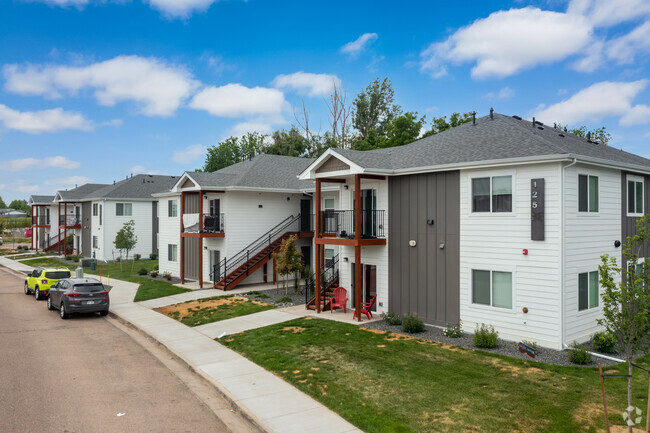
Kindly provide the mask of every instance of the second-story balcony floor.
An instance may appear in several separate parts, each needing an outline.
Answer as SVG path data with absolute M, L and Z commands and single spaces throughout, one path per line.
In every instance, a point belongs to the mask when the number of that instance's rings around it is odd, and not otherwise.
M 183 224 L 182 237 L 225 237 L 225 218 L 223 213 L 217 214 L 205 214 L 201 215 L 197 213 L 187 213 L 183 215 Z
M 359 222 L 360 232 L 358 238 L 356 234 L 356 211 L 352 210 L 326 210 L 320 212 L 319 231 L 316 242 L 318 244 L 349 245 L 386 245 L 385 210 L 361 210 L 359 216 Z

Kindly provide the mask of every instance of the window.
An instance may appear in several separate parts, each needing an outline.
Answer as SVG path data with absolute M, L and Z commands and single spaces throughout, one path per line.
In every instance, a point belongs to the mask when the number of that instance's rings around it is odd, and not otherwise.
M 93 216 L 98 216 L 98 207 L 99 207 L 98 203 L 93 203 L 92 208 L 92 212 Z
M 589 175 L 578 175 L 578 212 L 598 212 L 599 205 L 598 204 L 598 177 Z
M 173 262 L 174 262 L 178 261 L 177 256 L 177 250 L 178 246 L 174 244 L 168 244 L 168 261 Z
M 512 309 L 512 272 L 505 272 L 481 270 L 472 270 L 472 303 L 486 305 L 495 307 Z
M 168 200 L 168 217 L 177 217 L 178 215 L 178 204 L 177 200 Z
M 643 187 L 643 181 L 635 178 L 628 178 L 627 185 L 627 212 L 629 216 L 643 216 L 644 210 Z
M 578 276 L 578 293 L 579 311 L 598 307 L 599 301 L 598 272 L 596 271 L 581 273 Z
M 330 264 L 334 257 L 334 250 L 332 249 L 325 249 L 324 252 L 324 258 L 326 266 L 329 262 Z
M 116 216 L 132 216 L 132 203 L 116 203 Z
M 97 236 L 93 236 L 92 239 L 92 244 L 93 248 L 98 248 L 98 238 Z
M 102 225 L 102 212 L 103 208 L 101 204 L 99 206 L 99 225 Z
M 472 212 L 492 212 L 496 213 L 507 212 L 512 212 L 512 175 L 505 176 L 497 176 L 481 178 L 472 178 Z
M 324 200 L 324 207 L 323 205 L 324 210 L 334 210 L 334 201 L 336 201 L 332 198 L 327 198 L 325 199 Z

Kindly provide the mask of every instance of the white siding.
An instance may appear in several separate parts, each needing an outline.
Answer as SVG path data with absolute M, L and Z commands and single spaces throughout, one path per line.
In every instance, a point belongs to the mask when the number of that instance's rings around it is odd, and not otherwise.
M 181 251 L 180 246 L 180 194 L 176 197 L 166 197 L 158 199 L 159 219 L 159 273 L 168 272 L 175 276 L 180 277 L 180 255 Z M 168 200 L 177 200 L 178 206 L 178 212 L 176 217 L 168 217 Z M 173 262 L 168 260 L 168 244 L 173 244 L 178 245 L 177 261 Z
M 601 261 L 600 256 L 606 254 L 614 256 L 621 264 L 621 248 L 614 248 L 614 241 L 621 240 L 621 171 L 578 164 L 566 169 L 565 178 L 565 305 L 565 340 L 567 344 L 575 341 L 582 342 L 588 340 L 592 334 L 601 329 L 595 321 L 602 316 L 601 301 L 598 308 L 578 311 L 578 274 L 597 270 Z M 598 175 L 599 183 L 599 212 L 595 213 L 578 212 L 578 174 Z
M 150 201 L 106 200 L 102 202 L 103 206 L 102 224 L 101 229 L 97 231 L 100 235 L 99 245 L 101 249 L 97 251 L 96 255 L 98 259 L 109 260 L 115 260 L 120 256 L 120 252 L 115 247 L 113 242 L 117 233 L 123 226 L 127 222 L 131 220 L 135 221 L 135 233 L 137 237 L 137 243 L 133 251 L 129 251 L 129 259 L 136 254 L 140 254 L 146 260 L 151 252 L 152 240 L 152 230 L 151 226 L 152 218 L 152 206 Z M 116 203 L 132 203 L 132 216 L 116 216 Z M 98 217 L 93 217 L 93 233 L 95 230 L 95 218 L 99 221 Z M 98 256 L 101 252 L 102 257 Z
M 547 347 L 560 348 L 560 301 L 561 193 L 560 182 L 560 164 L 542 164 L 510 168 L 483 170 L 462 170 L 460 180 L 460 316 L 466 331 L 473 332 L 477 324 L 483 323 L 493 325 L 502 338 L 510 340 L 528 339 Z M 513 175 L 513 210 L 512 214 L 488 213 L 472 213 L 472 200 L 471 179 L 475 177 Z M 472 303 L 472 269 L 512 272 L 513 297 L 512 310 Z M 545 178 L 545 241 L 531 241 L 531 178 Z M 521 310 L 525 307 L 529 309 L 527 315 Z M 528 249 L 528 255 L 523 254 L 524 249 Z

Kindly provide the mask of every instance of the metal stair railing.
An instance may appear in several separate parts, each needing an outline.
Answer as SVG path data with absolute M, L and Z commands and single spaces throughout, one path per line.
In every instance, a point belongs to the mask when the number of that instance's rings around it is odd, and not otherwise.
M 325 265 L 322 270 L 321 287 L 321 294 L 333 282 L 339 278 L 339 255 L 337 254 L 331 259 L 326 261 Z M 305 303 L 308 304 L 315 296 L 315 274 L 306 280 L 305 297 Z M 322 309 L 324 309 L 326 302 L 324 296 L 322 296 Z
M 213 281 L 218 282 L 223 280 L 224 284 L 224 290 L 226 290 L 228 284 L 227 279 L 230 273 L 246 263 L 246 274 L 248 275 L 249 269 L 261 260 L 262 258 L 252 264 L 250 260 L 266 248 L 270 247 L 272 243 L 281 238 L 285 233 L 289 232 L 292 225 L 296 224 L 296 232 L 299 231 L 300 218 L 300 214 L 295 216 L 291 215 L 244 248 L 234 256 L 229 259 L 225 258 L 217 264 L 214 265 L 210 275 Z M 270 257 L 271 250 L 267 253 Z

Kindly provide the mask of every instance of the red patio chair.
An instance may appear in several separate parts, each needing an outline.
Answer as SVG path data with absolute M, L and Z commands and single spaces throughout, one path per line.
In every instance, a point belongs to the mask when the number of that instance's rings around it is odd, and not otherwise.
M 361 304 L 361 308 L 360 310 L 361 314 L 365 314 L 369 320 L 373 317 L 371 309 L 374 305 L 375 304 L 377 295 L 374 295 L 370 302 L 362 302 Z
M 330 301 L 331 311 L 333 314 L 333 307 L 341 307 L 344 309 L 344 313 L 346 313 L 346 307 L 348 299 L 347 296 L 347 291 L 344 287 L 339 287 L 334 290 L 334 298 Z

